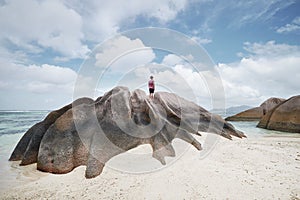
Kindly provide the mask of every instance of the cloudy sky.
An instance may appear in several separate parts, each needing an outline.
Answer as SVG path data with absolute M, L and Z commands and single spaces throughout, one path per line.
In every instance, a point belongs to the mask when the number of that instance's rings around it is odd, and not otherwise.
M 300 93 L 300 0 L 249 0 L 245 1 L 231 0 L 226 1 L 216 0 L 194 0 L 166 1 L 162 0 L 142 1 L 138 0 L 118 1 L 89 0 L 84 2 L 77 0 L 0 0 L 0 110 L 56 109 L 72 101 L 75 89 L 80 87 L 81 92 L 94 98 L 116 85 L 124 85 L 132 88 L 146 88 L 147 79 L 150 74 L 154 74 L 158 90 L 172 91 L 193 100 L 208 109 L 212 108 L 211 101 L 213 88 L 223 89 L 226 107 L 241 105 L 255 106 L 271 96 L 286 98 Z M 183 53 L 179 46 L 177 53 L 155 49 L 147 39 L 134 35 L 117 35 L 134 29 L 147 27 L 168 28 L 188 37 L 203 49 L 198 55 L 207 53 L 213 63 L 212 69 L 195 70 L 192 66 L 194 61 L 203 67 L 206 63 L 198 59 L 196 54 Z M 111 60 L 109 70 L 104 74 L 94 73 L 88 65 L 98 69 L 104 69 Z M 223 87 L 213 85 L 216 81 L 210 70 L 217 71 Z M 88 84 L 97 79 L 97 84 Z

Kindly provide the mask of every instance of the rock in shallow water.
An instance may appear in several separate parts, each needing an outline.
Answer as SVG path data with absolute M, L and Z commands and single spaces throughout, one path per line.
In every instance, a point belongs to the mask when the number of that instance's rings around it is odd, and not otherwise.
M 300 133 L 300 95 L 289 98 L 288 100 L 287 100 L 281 103 L 275 107 L 270 111 L 262 118 L 257 126 L 261 128 L 262 128 L 287 132 L 291 132 Z
M 228 121 L 258 121 L 269 111 L 276 106 L 284 101 L 285 101 L 285 99 L 277 98 L 272 97 L 263 102 L 259 107 L 252 108 L 244 111 L 232 116 L 227 117 L 225 120 Z
M 21 165 L 31 164 L 37 162 L 37 169 L 42 171 L 61 174 L 62 173 L 68 173 L 78 166 L 82 165 L 86 165 L 86 177 L 91 178 L 99 175 L 108 160 L 114 156 L 129 150 L 143 144 L 150 144 L 153 149 L 153 157 L 165 165 L 165 156 L 175 156 L 175 152 L 171 143 L 174 138 L 179 138 L 191 144 L 200 151 L 202 146 L 191 134 L 200 135 L 199 132 L 210 132 L 231 139 L 231 135 L 242 138 L 246 136 L 243 133 L 237 130 L 229 123 L 225 121 L 219 116 L 210 113 L 201 107 L 176 95 L 171 93 L 161 92 L 156 93 L 154 99 L 149 99 L 145 92 L 141 90 L 136 90 L 132 93 L 125 87 L 117 87 L 103 95 L 95 101 L 88 98 L 82 98 L 75 101 L 71 104 L 49 114 L 46 119 L 30 128 L 24 135 L 19 142 L 11 156 L 10 160 L 21 160 Z

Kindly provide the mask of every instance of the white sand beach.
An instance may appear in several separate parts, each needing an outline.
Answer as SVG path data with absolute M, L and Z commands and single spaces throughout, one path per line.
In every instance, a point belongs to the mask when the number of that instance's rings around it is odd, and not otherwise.
M 283 136 L 278 135 L 250 137 L 245 139 L 239 139 L 235 138 L 231 141 L 226 139 L 221 138 L 216 145 L 213 151 L 203 159 L 199 157 L 199 151 L 193 148 L 189 148 L 188 151 L 173 164 L 161 170 L 149 173 L 139 174 L 133 174 L 117 171 L 105 166 L 102 175 L 92 179 L 87 179 L 84 177 L 85 169 L 84 165 L 75 169 L 70 173 L 62 175 L 56 175 L 40 172 L 35 169 L 35 165 L 14 168 L 13 170 L 19 170 L 19 176 L 5 187 L 5 180 L 1 181 L 2 185 L 0 193 L 0 199 L 294 199 L 300 199 L 300 139 L 299 134 L 291 134 Z M 16 161 L 11 164 L 16 167 Z M 196 138 L 201 140 L 201 136 Z

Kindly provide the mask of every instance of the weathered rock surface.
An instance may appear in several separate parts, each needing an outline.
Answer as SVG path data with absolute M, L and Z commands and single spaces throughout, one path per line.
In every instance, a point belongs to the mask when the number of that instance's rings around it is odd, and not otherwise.
M 293 132 L 300 133 L 300 95 L 289 98 L 288 100 L 287 100 L 281 103 L 268 112 L 265 116 L 264 115 L 257 126 L 259 126 L 258 127 L 267 129 L 274 130 L 289 132 Z
M 23 136 L 13 152 L 9 160 L 14 161 L 21 160 L 20 166 L 21 165 L 25 165 L 32 164 L 37 162 L 37 156 L 41 140 L 48 128 L 62 115 L 71 108 L 72 108 L 72 104 L 70 104 L 61 108 L 61 109 L 50 112 L 44 120 L 36 124 L 29 129 Z M 74 105 L 79 105 L 83 103 L 93 103 L 95 102 L 91 99 L 85 98 L 81 98 L 73 102 Z
M 84 98 L 75 101 L 75 102 L 49 114 L 45 120 L 35 125 L 27 131 L 18 144 L 11 156 L 10 160 L 21 160 L 21 165 L 31 164 L 37 161 L 37 169 L 43 171 L 54 173 L 66 173 L 81 165 L 86 165 L 86 177 L 91 178 L 101 174 L 103 168 L 106 162 L 114 156 L 129 150 L 142 144 L 150 144 L 153 149 L 153 157 L 165 165 L 165 156 L 175 156 L 175 152 L 171 143 L 174 138 L 179 138 L 193 145 L 199 150 L 201 150 L 201 145 L 191 134 L 201 135 L 199 132 L 210 132 L 231 139 L 231 135 L 241 138 L 246 136 L 243 133 L 237 130 L 229 123 L 223 120 L 220 116 L 212 114 L 201 107 L 174 94 L 163 92 L 156 93 L 154 99 L 149 99 L 143 90 L 136 90 L 132 93 L 125 87 L 117 87 L 95 100 Z
M 277 98 L 269 98 L 269 99 L 265 101 L 258 107 L 252 108 L 245 111 L 241 112 L 237 114 L 226 118 L 225 120 L 228 121 L 258 121 L 269 111 L 277 105 L 284 101 L 285 101 L 285 99 Z

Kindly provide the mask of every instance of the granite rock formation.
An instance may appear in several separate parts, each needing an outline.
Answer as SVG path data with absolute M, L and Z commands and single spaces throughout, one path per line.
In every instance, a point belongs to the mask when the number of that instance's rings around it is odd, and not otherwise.
M 271 110 L 264 116 L 262 118 L 258 124 L 257 127 L 273 130 L 275 130 L 287 132 L 291 132 L 300 133 L 300 95 L 296 96 L 294 96 L 276 106 Z
M 286 100 L 285 99 L 277 98 L 272 97 L 274 98 L 270 98 L 265 101 L 258 107 L 252 108 L 244 111 L 232 116 L 226 118 L 225 120 L 228 121 L 258 121 L 269 111 L 277 105 Z
M 42 171 L 59 174 L 64 173 L 68 173 L 78 166 L 82 165 L 86 165 L 86 177 L 91 178 L 99 175 L 108 160 L 114 156 L 129 150 L 143 144 L 150 144 L 153 149 L 153 157 L 158 160 L 165 165 L 165 156 L 175 156 L 175 151 L 172 146 L 172 139 L 179 138 L 189 143 L 199 150 L 201 150 L 201 145 L 191 134 L 200 135 L 200 132 L 207 132 L 217 134 L 226 138 L 231 139 L 231 135 L 241 138 L 246 136 L 241 132 L 237 130 L 229 123 L 223 120 L 220 116 L 212 114 L 201 107 L 176 95 L 171 93 L 161 92 L 156 93 L 154 99 L 149 99 L 145 92 L 141 90 L 136 90 L 131 93 L 128 88 L 119 86 L 113 89 L 97 99 L 95 101 L 89 98 L 81 98 L 66 106 L 56 111 L 51 112 L 42 122 L 38 123 L 29 129 L 20 140 L 12 154 L 10 160 L 21 160 L 21 165 L 25 165 L 37 162 L 37 169 Z
M 20 166 L 21 165 L 25 165 L 32 164 L 37 162 L 37 158 L 38 152 L 40 145 L 41 140 L 49 127 L 62 115 L 67 111 L 72 108 L 72 105 L 79 105 L 85 103 L 90 103 L 95 102 L 91 99 L 87 98 L 80 98 L 73 102 L 73 104 L 69 104 L 57 110 L 50 112 L 44 120 L 38 123 L 33 126 L 25 133 L 13 152 L 9 160 L 12 161 L 16 161 L 21 160 Z

